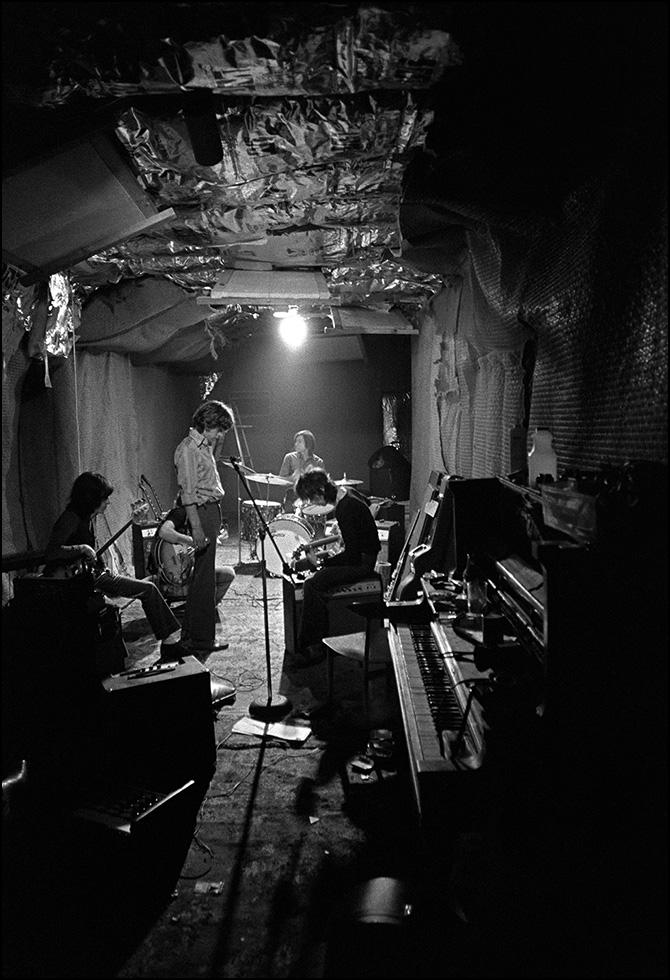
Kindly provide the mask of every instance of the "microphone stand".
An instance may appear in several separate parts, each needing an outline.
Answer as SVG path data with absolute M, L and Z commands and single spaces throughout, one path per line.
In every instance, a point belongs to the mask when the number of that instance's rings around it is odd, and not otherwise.
M 230 457 L 230 461 L 254 506 L 259 522 L 259 532 L 261 556 L 261 570 L 266 658 L 267 700 L 255 699 L 249 704 L 249 714 L 253 718 L 267 722 L 283 717 L 291 710 L 291 702 L 281 694 L 273 696 L 272 687 L 268 610 L 265 551 L 265 538 L 267 534 L 281 560 L 283 572 L 288 575 L 294 582 L 291 570 L 286 563 L 258 506 L 236 457 Z

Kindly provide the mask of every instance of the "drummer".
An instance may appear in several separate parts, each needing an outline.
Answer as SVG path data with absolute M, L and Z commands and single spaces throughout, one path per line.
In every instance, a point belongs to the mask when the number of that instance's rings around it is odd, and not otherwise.
M 300 503 L 295 490 L 298 480 L 306 473 L 316 468 L 326 469 L 322 458 L 315 454 L 315 438 L 312 432 L 308 430 L 300 430 L 294 436 L 294 451 L 286 454 L 283 459 L 279 472 L 279 476 L 292 480 L 293 485 L 288 488 L 284 496 L 282 507 L 285 514 L 294 509 L 296 502 Z

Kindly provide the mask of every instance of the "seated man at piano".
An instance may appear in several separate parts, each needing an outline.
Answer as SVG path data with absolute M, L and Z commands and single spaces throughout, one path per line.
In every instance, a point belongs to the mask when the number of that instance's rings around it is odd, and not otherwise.
M 114 574 L 103 565 L 96 551 L 94 520 L 106 511 L 113 488 L 102 474 L 86 471 L 79 475 L 74 482 L 66 508 L 54 524 L 45 552 L 44 576 L 67 577 L 86 565 L 92 573 L 95 589 L 111 598 L 139 598 L 148 621 L 157 639 L 161 640 L 161 656 L 173 660 L 187 654 L 188 650 L 180 642 L 180 624 L 168 606 L 156 585 L 150 581 Z
M 315 468 L 301 476 L 296 485 L 296 493 L 305 505 L 305 513 L 330 514 L 337 522 L 344 547 L 337 554 L 325 556 L 321 565 L 305 582 L 301 625 L 298 643 L 297 666 L 309 666 L 324 659 L 325 650 L 321 641 L 328 633 L 328 593 L 339 586 L 356 582 L 368 577 L 374 570 L 378 554 L 381 548 L 375 521 L 367 504 L 345 486 L 337 486 L 323 469 Z

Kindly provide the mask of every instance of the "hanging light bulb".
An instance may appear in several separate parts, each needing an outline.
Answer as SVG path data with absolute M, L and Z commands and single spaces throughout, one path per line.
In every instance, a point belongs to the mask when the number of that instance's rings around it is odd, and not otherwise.
M 304 318 L 299 314 L 297 306 L 289 306 L 288 311 L 284 312 L 276 311 L 273 315 L 280 320 L 279 329 L 279 335 L 283 342 L 292 349 L 296 349 L 304 343 L 307 337 L 307 324 Z

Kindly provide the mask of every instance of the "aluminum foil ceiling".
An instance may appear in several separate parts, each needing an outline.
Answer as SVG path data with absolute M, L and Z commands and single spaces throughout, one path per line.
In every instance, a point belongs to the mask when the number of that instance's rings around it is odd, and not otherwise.
M 275 268 L 318 267 L 338 282 L 349 281 L 352 295 L 366 296 L 371 279 L 386 292 L 403 293 L 401 279 L 408 283 L 408 299 L 439 287 L 406 269 L 398 277 L 401 246 L 398 216 L 404 169 L 413 151 L 424 144 L 433 111 L 421 105 L 421 95 L 449 67 L 461 64 L 460 50 L 447 32 L 423 26 L 421 4 L 403 11 L 361 6 L 339 5 L 317 5 L 327 22 L 306 24 L 297 16 L 276 19 L 273 36 L 227 37 L 226 3 L 219 5 L 221 34 L 201 37 L 195 3 L 190 40 L 155 39 L 137 49 L 128 44 L 128 25 L 116 24 L 112 44 L 101 47 L 103 25 L 108 35 L 113 13 L 84 37 L 71 28 L 60 42 L 39 101 L 42 106 L 61 106 L 72 100 L 124 100 L 115 118 L 115 133 L 133 169 L 159 209 L 171 206 L 178 220 L 155 234 L 139 236 L 90 258 L 73 276 L 85 289 L 126 277 L 161 274 L 189 290 L 213 284 L 218 273 L 241 260 L 266 261 Z M 216 97 L 212 104 L 222 148 L 222 160 L 211 167 L 198 163 L 189 131 L 189 95 L 197 99 L 205 90 Z M 146 97 L 136 106 L 135 97 L 178 95 L 173 111 L 153 111 Z M 212 25 L 212 4 L 206 4 L 209 29 Z M 366 273 L 366 261 L 374 265 L 374 273 Z
M 450 34 L 431 24 L 431 4 L 389 8 L 352 4 L 166 4 L 166 24 L 140 19 L 148 5 L 105 5 L 104 16 L 63 22 L 46 43 L 44 73 L 11 97 L 43 110 L 105 109 L 109 127 L 137 179 L 159 211 L 171 206 L 177 218 L 151 234 L 139 235 L 91 256 L 67 272 L 76 294 L 84 299 L 123 280 L 160 275 L 193 294 L 213 285 L 222 271 L 251 262 L 275 269 L 320 269 L 330 285 L 334 303 L 405 307 L 406 316 L 415 321 L 421 306 L 442 286 L 442 278 L 403 265 L 399 215 L 404 172 L 415 151 L 424 146 L 433 115 L 426 93 L 445 71 L 461 65 L 462 55 Z M 193 113 L 202 115 L 204 98 L 208 125 L 217 127 L 221 161 L 204 166 L 194 136 Z M 231 35 L 231 28 L 245 29 L 255 19 L 267 32 Z M 163 35 L 172 26 L 175 36 Z

